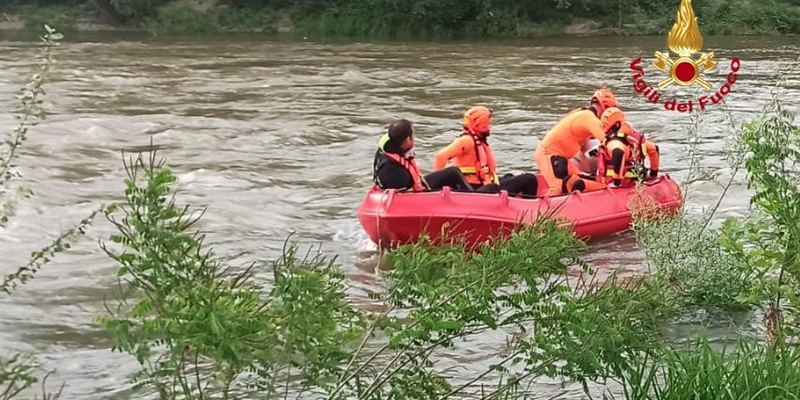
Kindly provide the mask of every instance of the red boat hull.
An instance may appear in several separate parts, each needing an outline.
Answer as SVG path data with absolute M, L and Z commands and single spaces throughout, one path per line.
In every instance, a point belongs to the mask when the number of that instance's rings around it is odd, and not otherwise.
M 527 199 L 509 196 L 506 191 L 496 194 L 455 192 L 447 188 L 437 192 L 413 193 L 404 193 L 391 189 L 385 191 L 372 187 L 357 212 L 359 222 L 372 241 L 384 249 L 416 242 L 424 232 L 435 241 L 441 238 L 444 230 L 449 237 L 462 236 L 469 247 L 511 231 L 520 223 L 531 223 L 544 214 L 550 213 L 554 218 L 562 218 L 578 237 L 584 240 L 602 237 L 628 230 L 632 219 L 629 200 L 636 195 L 636 188 L 607 188 L 603 190 L 584 193 L 579 192 L 550 198 L 546 197 Z M 650 198 L 650 207 L 669 212 L 675 212 L 683 206 L 683 197 L 679 185 L 667 175 L 646 181 L 640 193 L 643 197 Z M 543 178 L 539 175 L 540 195 L 544 196 L 547 187 Z

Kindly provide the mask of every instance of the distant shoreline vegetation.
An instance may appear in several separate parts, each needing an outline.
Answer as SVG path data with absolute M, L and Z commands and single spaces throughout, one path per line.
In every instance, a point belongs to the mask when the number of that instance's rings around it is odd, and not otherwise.
M 680 0 L 657 2 L 637 0 L 418 0 L 399 2 L 388 0 L 37 0 L 6 0 L 0 8 L 0 30 L 39 30 L 46 22 L 62 31 L 126 30 L 179 35 L 233 33 L 295 34 L 304 36 L 402 38 L 530 37 L 572 35 L 665 35 L 673 23 Z M 749 0 L 710 0 L 693 4 L 703 36 L 722 35 L 792 35 L 800 33 L 800 7 L 791 0 L 764 2 Z

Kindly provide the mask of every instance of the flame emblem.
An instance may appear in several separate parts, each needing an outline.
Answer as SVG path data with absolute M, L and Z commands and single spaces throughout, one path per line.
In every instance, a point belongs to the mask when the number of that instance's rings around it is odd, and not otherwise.
M 689 86 L 693 84 L 699 84 L 707 90 L 711 89 L 711 84 L 700 76 L 701 71 L 706 72 L 715 68 L 719 62 L 713 60 L 714 52 L 702 53 L 699 59 L 695 61 L 692 56 L 702 49 L 703 40 L 698 27 L 697 20 L 691 5 L 691 0 L 682 0 L 678 10 L 676 20 L 667 37 L 667 47 L 679 57 L 675 60 L 671 59 L 669 53 L 655 52 L 656 61 L 651 64 L 664 73 L 669 73 L 670 77 L 658 83 L 657 87 L 662 88 L 674 83 L 683 86 Z

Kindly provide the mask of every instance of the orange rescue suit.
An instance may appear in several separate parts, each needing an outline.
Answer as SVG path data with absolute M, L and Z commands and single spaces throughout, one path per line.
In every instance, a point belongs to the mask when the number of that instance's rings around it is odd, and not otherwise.
M 448 161 L 452 160 L 454 166 L 458 167 L 464 175 L 468 183 L 472 185 L 480 185 L 499 184 L 499 180 L 496 174 L 496 164 L 491 147 L 481 138 L 476 135 L 471 135 L 468 133 L 464 133 L 447 146 L 435 154 L 434 159 L 433 170 L 436 171 L 443 169 L 447 165 Z
M 646 155 L 649 162 L 649 170 L 656 174 L 660 166 L 660 156 L 658 147 L 652 142 L 648 141 L 643 135 L 633 129 L 629 122 L 623 122 L 618 133 L 607 140 L 603 151 L 599 153 L 597 179 L 607 184 L 615 181 L 619 185 L 628 187 L 634 185 L 638 175 L 634 168 L 636 163 L 643 163 Z M 623 155 L 619 165 L 619 173 L 614 172 L 613 150 L 621 150 Z
M 579 152 L 584 144 L 592 137 L 605 142 L 605 133 L 602 128 L 600 120 L 590 108 L 580 108 L 569 113 L 558 122 L 545 136 L 539 144 L 535 153 L 535 160 L 536 164 L 549 186 L 548 196 L 555 196 L 575 190 L 589 191 L 602 189 L 606 186 L 603 182 L 580 178 L 581 171 L 569 159 Z

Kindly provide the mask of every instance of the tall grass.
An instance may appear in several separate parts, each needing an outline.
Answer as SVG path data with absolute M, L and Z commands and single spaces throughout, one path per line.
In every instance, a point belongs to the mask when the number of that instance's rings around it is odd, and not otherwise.
M 800 396 L 800 348 L 794 348 L 780 351 L 747 341 L 740 341 L 730 353 L 714 349 L 705 338 L 701 337 L 681 349 L 670 349 L 658 355 L 658 358 L 648 362 L 642 362 L 638 368 L 629 371 L 623 391 L 623 398 L 627 400 L 684 400 L 689 399 L 706 400 L 757 400 L 761 399 L 782 400 L 797 400 Z M 616 395 L 610 394 L 610 399 L 616 399 Z

